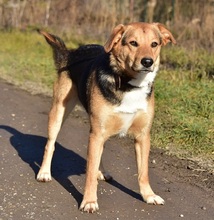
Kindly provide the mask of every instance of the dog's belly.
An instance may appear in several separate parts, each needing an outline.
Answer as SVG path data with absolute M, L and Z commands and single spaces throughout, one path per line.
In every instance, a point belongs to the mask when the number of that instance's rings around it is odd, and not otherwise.
M 132 124 L 133 120 L 135 116 L 135 113 L 121 113 L 123 114 L 119 114 L 121 115 L 119 116 L 122 122 L 122 125 L 119 131 L 118 132 L 119 136 L 122 137 L 126 136 L 127 133 L 129 129 Z

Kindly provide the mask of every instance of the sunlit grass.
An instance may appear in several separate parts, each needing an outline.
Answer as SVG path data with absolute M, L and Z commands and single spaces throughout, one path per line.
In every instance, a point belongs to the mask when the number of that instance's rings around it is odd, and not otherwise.
M 11 82 L 19 85 L 32 84 L 33 88 L 39 86 L 41 93 L 48 89 L 52 88 L 53 82 L 56 76 L 56 73 L 52 57 L 52 53 L 51 49 L 42 36 L 37 33 L 37 31 L 24 32 L 12 31 L 10 32 L 0 32 L 0 39 L 1 43 L 0 50 L 0 76 L 5 79 Z M 70 42 L 67 44 L 71 47 L 75 47 L 77 45 Z
M 55 75 L 55 73 L 52 59 L 51 58 L 52 54 L 50 48 L 42 42 L 43 38 L 36 33 L 22 33 L 13 31 L 15 32 L 6 32 L 0 33 L 1 46 L 0 49 L 0 74 L 5 78 L 11 81 L 19 84 L 23 84 L 29 81 L 30 82 L 41 85 L 44 84 L 44 86 L 50 87 L 52 85 Z
M 174 151 L 187 156 L 200 156 L 205 155 L 211 158 L 214 158 L 214 95 L 214 83 L 213 79 L 214 73 L 214 54 L 211 54 L 203 50 L 197 51 L 189 51 L 183 48 L 174 47 L 170 47 L 163 50 L 162 57 L 162 63 L 163 63 L 155 84 L 156 108 L 156 114 L 153 129 L 153 144 L 160 147 Z
M 156 113 L 153 128 L 153 144 L 167 149 L 172 148 L 177 151 L 180 149 L 186 151 L 186 155 L 190 154 L 195 155 L 205 154 L 210 157 L 214 151 L 214 142 L 213 138 L 214 132 L 214 110 L 213 95 L 212 95 L 214 87 L 212 82 L 208 80 L 203 80 L 203 82 L 193 82 L 187 80 L 177 86 L 175 82 L 163 80 L 160 75 L 156 81 L 155 91 L 156 95 Z M 167 74 L 167 72 L 160 72 L 160 74 Z

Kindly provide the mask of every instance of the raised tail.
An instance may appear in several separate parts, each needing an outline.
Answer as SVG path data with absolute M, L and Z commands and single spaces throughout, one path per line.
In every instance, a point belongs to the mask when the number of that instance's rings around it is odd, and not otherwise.
M 69 52 L 64 43 L 60 38 L 56 36 L 41 30 L 37 30 L 38 32 L 44 36 L 48 44 L 52 47 L 53 51 L 53 55 L 55 63 L 57 70 L 58 72 L 61 69 L 66 67 L 67 65 L 68 60 Z

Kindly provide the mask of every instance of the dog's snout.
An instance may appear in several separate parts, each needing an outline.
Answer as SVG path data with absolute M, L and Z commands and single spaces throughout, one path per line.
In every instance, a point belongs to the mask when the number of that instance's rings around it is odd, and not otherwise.
M 142 59 L 141 62 L 142 65 L 147 68 L 151 67 L 153 64 L 153 59 L 148 57 L 146 57 Z

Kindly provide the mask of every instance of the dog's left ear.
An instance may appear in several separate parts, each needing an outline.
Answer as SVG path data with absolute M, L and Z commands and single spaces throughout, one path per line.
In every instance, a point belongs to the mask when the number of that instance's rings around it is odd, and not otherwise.
M 173 36 L 171 32 L 168 30 L 166 28 L 163 24 L 158 23 L 154 23 L 155 27 L 156 25 L 159 30 L 162 36 L 162 41 L 164 46 L 165 45 L 170 42 L 173 42 L 171 43 L 176 44 L 176 41 Z
M 122 37 L 123 34 L 125 30 L 125 26 L 121 24 L 120 24 L 116 26 L 113 30 L 109 38 L 106 43 L 105 42 L 104 48 L 107 53 L 111 51 L 115 44 L 119 42 L 119 41 Z

